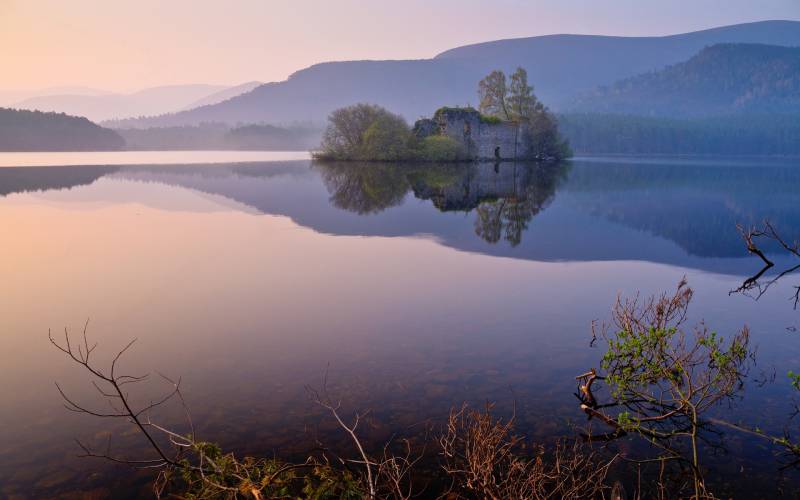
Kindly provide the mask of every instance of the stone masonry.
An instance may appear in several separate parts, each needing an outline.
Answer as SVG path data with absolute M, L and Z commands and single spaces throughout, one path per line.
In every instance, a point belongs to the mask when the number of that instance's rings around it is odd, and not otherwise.
M 513 122 L 486 120 L 477 110 L 470 108 L 442 108 L 430 119 L 419 120 L 415 125 L 415 129 L 420 137 L 436 134 L 446 135 L 460 142 L 469 157 L 475 160 L 486 161 L 509 161 L 526 159 L 530 147 L 526 125 Z

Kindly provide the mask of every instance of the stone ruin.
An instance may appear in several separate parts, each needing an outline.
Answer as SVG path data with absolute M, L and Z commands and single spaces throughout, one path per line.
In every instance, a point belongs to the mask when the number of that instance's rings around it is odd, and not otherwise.
M 462 146 L 468 158 L 479 161 L 509 161 L 535 159 L 531 154 L 532 149 L 528 126 L 523 123 L 499 120 L 485 116 L 473 108 L 441 108 L 434 114 L 433 118 L 417 120 L 414 127 L 415 134 L 421 138 L 433 135 L 445 135 L 459 142 Z

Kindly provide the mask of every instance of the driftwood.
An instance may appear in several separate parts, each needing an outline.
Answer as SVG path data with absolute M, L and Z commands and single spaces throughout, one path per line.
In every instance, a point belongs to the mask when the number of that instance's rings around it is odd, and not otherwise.
M 581 384 L 579 387 L 580 394 L 576 394 L 580 401 L 580 409 L 587 414 L 589 419 L 596 418 L 600 420 L 615 430 L 606 434 L 596 435 L 585 433 L 581 435 L 586 441 L 605 441 L 615 439 L 624 436 L 626 432 L 617 421 L 599 410 L 599 406 L 592 390 L 592 384 L 599 379 L 603 381 L 604 377 L 598 376 L 595 369 L 591 369 L 590 371 L 575 377 Z

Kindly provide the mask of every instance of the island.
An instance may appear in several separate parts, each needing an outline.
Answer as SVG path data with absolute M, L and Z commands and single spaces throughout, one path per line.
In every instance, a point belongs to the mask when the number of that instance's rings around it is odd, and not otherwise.
M 527 72 L 519 67 L 508 82 L 503 71 L 494 71 L 478 84 L 479 109 L 468 107 L 441 107 L 432 117 L 418 120 L 411 129 L 403 117 L 376 105 L 362 103 L 338 109 L 331 113 L 319 150 L 311 152 L 315 158 L 321 160 L 360 161 L 428 161 L 438 162 L 457 161 L 540 161 L 544 162 L 559 161 L 572 155 L 568 143 L 559 134 L 557 119 L 536 97 L 527 81 Z

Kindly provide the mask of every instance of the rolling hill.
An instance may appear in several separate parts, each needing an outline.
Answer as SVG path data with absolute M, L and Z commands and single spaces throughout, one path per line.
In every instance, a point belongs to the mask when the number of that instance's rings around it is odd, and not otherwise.
M 564 109 L 579 95 L 596 87 L 687 60 L 708 45 L 723 43 L 757 43 L 788 46 L 800 46 L 800 21 L 765 21 L 723 27 L 683 34 L 659 37 L 620 37 L 585 35 L 553 35 L 488 42 L 460 47 L 441 53 L 432 59 L 396 61 L 353 61 L 321 63 L 294 73 L 285 81 L 265 84 L 249 92 L 220 103 L 177 113 L 121 123 L 117 125 L 142 127 L 196 124 L 203 122 L 248 123 L 262 122 L 279 123 L 298 121 L 322 122 L 332 109 L 360 101 L 376 103 L 402 114 L 410 120 L 429 114 L 442 105 L 476 104 L 476 82 L 492 69 L 513 70 L 518 64 L 526 68 L 540 98 L 556 110 Z
M 625 79 L 610 86 L 601 88 L 579 99 L 574 106 L 576 111 L 627 114 L 632 115 L 695 118 L 743 113 L 756 114 L 781 114 L 800 113 L 800 48 L 755 44 L 719 44 L 705 48 L 689 60 L 660 70 Z

